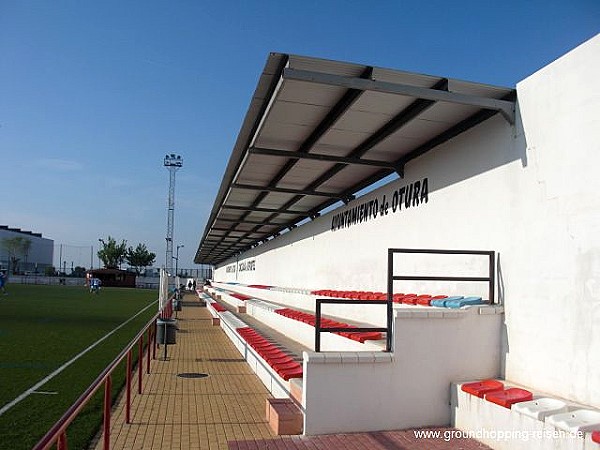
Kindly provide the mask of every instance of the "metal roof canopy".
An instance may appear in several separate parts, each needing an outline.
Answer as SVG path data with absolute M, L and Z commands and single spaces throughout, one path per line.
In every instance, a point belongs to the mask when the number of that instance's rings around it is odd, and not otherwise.
M 510 123 L 514 123 L 516 92 L 512 89 L 355 64 L 271 52 L 260 78 L 228 164 L 195 258 L 196 263 L 217 264 L 297 226 L 300 222 L 318 217 L 321 211 L 341 201 L 347 204 L 361 190 L 393 173 L 403 177 L 406 163 L 499 113 Z

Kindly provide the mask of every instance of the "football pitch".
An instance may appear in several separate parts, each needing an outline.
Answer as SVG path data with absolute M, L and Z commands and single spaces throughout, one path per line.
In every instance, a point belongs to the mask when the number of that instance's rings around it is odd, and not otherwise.
M 0 449 L 30 449 L 62 415 L 69 407 L 131 340 L 156 312 L 157 291 L 119 288 L 103 288 L 98 295 L 90 294 L 85 287 L 22 285 L 8 284 L 8 295 L 0 297 Z M 91 403 L 67 430 L 69 448 L 84 448 L 101 424 L 103 388 L 99 390 Z M 110 336 L 44 383 L 36 387 L 39 383 L 110 332 Z M 122 363 L 113 376 L 113 399 L 124 384 L 125 369 Z M 113 331 L 126 322 L 125 326 Z

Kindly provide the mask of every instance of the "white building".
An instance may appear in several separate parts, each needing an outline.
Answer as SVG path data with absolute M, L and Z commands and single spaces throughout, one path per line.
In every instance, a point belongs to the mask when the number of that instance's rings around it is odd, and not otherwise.
M 388 248 L 495 251 L 494 265 L 478 256 L 421 254 L 393 255 L 394 275 L 473 277 L 481 281 L 394 280 L 393 292 L 476 295 L 504 308 L 495 307 L 488 321 L 484 316 L 433 321 L 417 307 L 394 306 L 394 333 L 389 370 L 376 365 L 340 373 L 344 358 L 329 372 L 313 351 L 304 354 L 303 406 L 307 415 L 318 409 L 314 420 L 305 417 L 305 432 L 359 431 L 444 424 L 451 420 L 445 391 L 453 381 L 495 376 L 590 408 L 600 409 L 600 229 L 600 89 L 600 39 L 600 34 L 510 88 L 490 86 L 444 78 L 282 54 L 270 54 L 237 141 L 194 261 L 213 265 L 216 285 L 259 296 L 249 285 L 264 285 L 277 288 L 263 291 L 264 300 L 312 311 L 316 297 L 301 293 L 320 289 L 388 292 Z M 334 316 L 377 325 L 385 315 L 373 305 L 335 306 Z M 495 292 L 489 297 L 489 284 L 483 280 L 491 271 Z M 427 382 L 443 401 L 427 396 Z M 433 381 L 432 373 L 445 372 L 447 376 Z M 406 359 L 414 362 L 410 369 L 401 366 Z M 373 191 L 364 188 L 379 182 Z
M 27 254 L 17 255 L 20 260 L 18 264 L 18 271 L 22 273 L 26 272 L 39 273 L 43 274 L 46 267 L 51 267 L 53 263 L 54 240 L 45 238 L 41 234 L 1 225 L 0 228 L 0 241 L 20 237 L 31 242 Z M 7 249 L 0 245 L 0 267 L 6 270 L 9 266 L 9 255 Z

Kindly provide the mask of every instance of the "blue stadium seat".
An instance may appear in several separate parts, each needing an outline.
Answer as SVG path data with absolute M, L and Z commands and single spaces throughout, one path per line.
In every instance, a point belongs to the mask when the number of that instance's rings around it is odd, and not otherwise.
M 467 297 L 462 299 L 456 300 L 446 301 L 445 307 L 456 309 L 463 307 L 463 306 L 474 305 L 478 305 L 483 304 L 482 298 L 480 297 Z
M 447 304 L 447 302 L 454 301 L 459 301 L 463 299 L 465 297 L 461 296 L 451 296 L 453 297 L 449 297 L 442 299 L 431 300 L 431 306 L 445 307 Z

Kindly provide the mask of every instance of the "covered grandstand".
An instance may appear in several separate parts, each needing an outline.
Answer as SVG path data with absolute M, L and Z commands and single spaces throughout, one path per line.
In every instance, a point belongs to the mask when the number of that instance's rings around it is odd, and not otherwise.
M 521 416 L 503 417 L 503 410 L 489 410 L 462 394 L 461 382 L 492 379 L 567 403 L 570 409 L 600 414 L 600 361 L 590 356 L 600 354 L 600 184 L 595 167 L 600 158 L 600 99 L 596 85 L 600 74 L 600 34 L 512 87 L 500 87 L 342 62 L 276 53 L 269 55 L 235 145 L 197 251 L 195 262 L 215 266 L 209 309 L 275 397 L 291 397 L 302 413 L 304 434 L 401 429 L 452 424 L 466 431 L 486 425 L 480 417 L 500 417 L 505 427 L 517 430 L 523 423 Z M 245 315 L 283 333 L 303 347 L 301 361 L 277 360 L 243 320 Z M 591 442 L 589 433 L 567 445 L 575 447 Z M 544 420 L 529 427 L 555 426 Z

